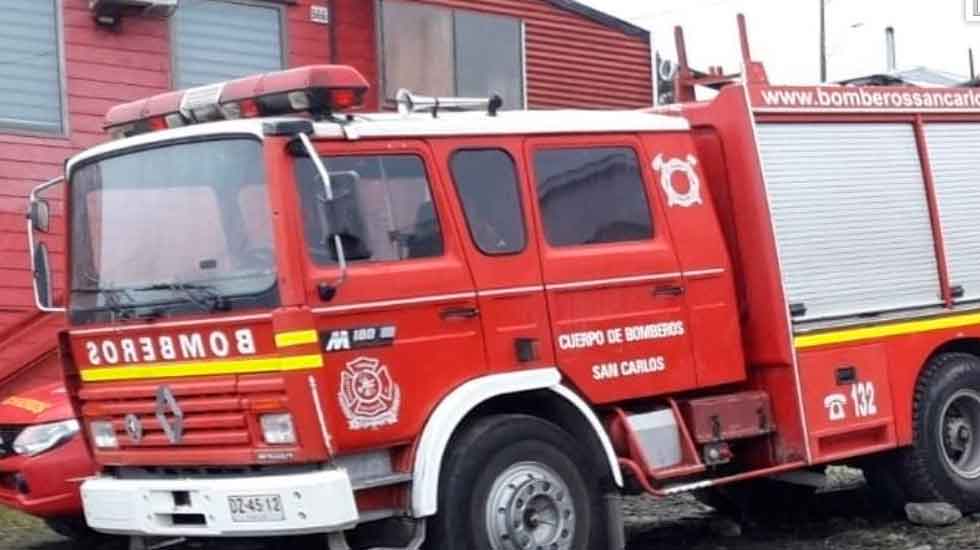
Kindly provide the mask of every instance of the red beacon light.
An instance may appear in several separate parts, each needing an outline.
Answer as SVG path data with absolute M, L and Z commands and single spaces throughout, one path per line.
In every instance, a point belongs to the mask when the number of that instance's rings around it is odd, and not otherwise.
M 216 84 L 161 94 L 112 108 L 106 115 L 105 127 L 115 139 L 158 130 L 220 120 L 303 114 L 321 119 L 362 107 L 369 85 L 362 75 L 352 67 L 339 65 L 316 65 L 248 77 Z

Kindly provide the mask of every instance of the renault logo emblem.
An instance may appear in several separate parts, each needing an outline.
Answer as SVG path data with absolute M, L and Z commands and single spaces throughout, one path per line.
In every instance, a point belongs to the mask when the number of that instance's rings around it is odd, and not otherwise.
M 171 443 L 176 444 L 181 441 L 183 434 L 183 413 L 178 404 L 171 390 L 168 386 L 160 386 L 157 391 L 156 398 L 155 416 L 163 429 L 168 439 Z
M 124 419 L 125 430 L 131 440 L 135 443 L 140 443 L 143 437 L 143 426 L 139 417 L 134 414 L 128 414 Z

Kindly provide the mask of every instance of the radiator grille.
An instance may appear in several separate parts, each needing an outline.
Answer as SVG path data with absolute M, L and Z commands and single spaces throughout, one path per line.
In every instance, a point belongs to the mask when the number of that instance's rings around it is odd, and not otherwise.
M 286 403 L 285 381 L 280 377 L 236 377 L 232 376 L 197 379 L 166 384 L 183 415 L 182 437 L 176 445 L 169 440 L 157 415 L 157 393 L 162 384 L 153 382 L 93 384 L 83 388 L 80 393 L 83 415 L 88 420 L 112 421 L 120 449 L 132 456 L 139 453 L 173 448 L 175 452 L 191 449 L 211 448 L 236 449 L 250 448 L 255 444 L 251 416 L 251 403 L 255 400 Z M 139 418 L 142 431 L 138 436 L 127 431 L 126 415 L 134 415 Z M 171 424 L 174 418 L 169 407 L 163 407 Z

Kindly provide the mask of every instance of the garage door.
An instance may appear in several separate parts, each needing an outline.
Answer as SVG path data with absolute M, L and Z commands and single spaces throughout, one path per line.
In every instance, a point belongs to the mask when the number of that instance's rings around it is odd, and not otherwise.
M 760 148 L 786 290 L 790 304 L 803 304 L 807 313 L 793 317 L 798 322 L 860 315 L 939 304 L 941 300 L 928 205 L 912 125 L 903 124 L 785 124 L 769 123 L 758 126 Z

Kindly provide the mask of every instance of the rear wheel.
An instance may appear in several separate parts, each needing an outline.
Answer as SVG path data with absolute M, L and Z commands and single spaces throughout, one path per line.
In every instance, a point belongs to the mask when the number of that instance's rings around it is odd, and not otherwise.
M 980 358 L 964 353 L 945 353 L 931 359 L 922 374 L 916 388 L 913 415 L 913 445 L 896 453 L 890 469 L 908 501 L 946 501 L 966 512 L 980 511 Z
M 602 511 L 598 482 L 589 458 L 566 432 L 545 420 L 523 415 L 501 415 L 479 420 L 453 441 L 445 461 L 440 481 L 439 513 L 430 523 L 429 548 L 443 550 L 589 550 L 602 548 Z

